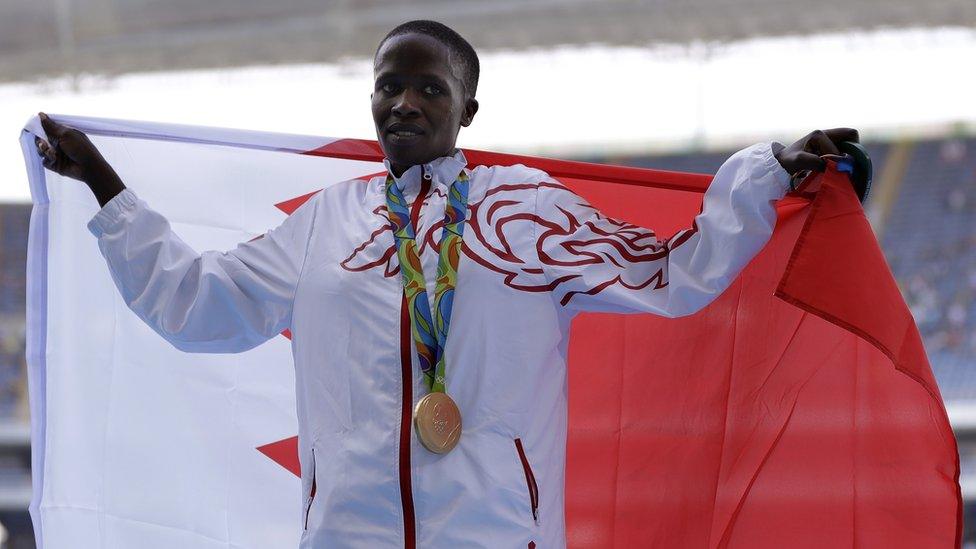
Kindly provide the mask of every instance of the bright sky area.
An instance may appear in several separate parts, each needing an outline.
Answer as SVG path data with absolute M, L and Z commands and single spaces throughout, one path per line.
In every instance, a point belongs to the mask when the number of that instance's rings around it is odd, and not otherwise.
M 458 146 L 559 157 L 695 150 L 738 146 L 761 140 L 791 141 L 814 129 L 844 126 L 860 128 L 865 138 L 901 135 L 941 135 L 951 131 L 976 131 L 976 28 L 910 29 L 750 40 L 723 44 L 702 43 L 635 48 L 614 48 L 598 45 L 481 54 L 480 111 L 471 127 L 461 130 Z M 0 141 L 0 202 L 22 202 L 31 200 L 16 133 L 39 110 L 55 113 L 238 128 L 340 137 L 375 138 L 369 107 L 372 78 L 372 60 L 353 60 L 339 64 L 272 66 L 199 71 L 132 74 L 110 78 L 92 76 L 0 85 L 0 125 L 8 137 Z

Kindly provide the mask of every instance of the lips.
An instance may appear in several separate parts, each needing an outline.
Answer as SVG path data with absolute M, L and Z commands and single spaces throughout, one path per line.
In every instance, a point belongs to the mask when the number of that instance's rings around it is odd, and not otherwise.
M 424 134 L 424 129 L 415 124 L 403 123 L 394 123 L 389 126 L 386 131 L 387 138 L 394 143 L 407 142 L 415 140 Z

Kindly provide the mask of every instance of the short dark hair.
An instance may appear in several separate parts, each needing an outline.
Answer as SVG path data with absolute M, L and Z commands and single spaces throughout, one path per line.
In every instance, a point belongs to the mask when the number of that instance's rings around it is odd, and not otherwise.
M 439 22 L 430 20 L 412 20 L 399 25 L 389 32 L 380 42 L 377 48 L 376 55 L 384 43 L 395 36 L 415 33 L 429 36 L 439 41 L 449 48 L 452 55 L 456 56 L 460 63 L 463 75 L 462 82 L 469 97 L 474 97 L 476 93 L 480 71 L 479 59 L 473 47 L 459 34 L 449 27 Z

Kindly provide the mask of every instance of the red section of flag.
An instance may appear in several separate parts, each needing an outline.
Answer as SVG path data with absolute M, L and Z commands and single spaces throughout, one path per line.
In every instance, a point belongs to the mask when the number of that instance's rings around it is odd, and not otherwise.
M 298 453 L 298 437 L 295 436 L 258 447 L 257 450 L 292 473 L 296 476 L 301 476 L 301 468 Z
M 539 169 L 564 182 L 566 178 L 605 183 L 620 183 L 632 186 L 699 192 L 704 192 L 711 178 L 698 174 L 607 165 L 492 152 L 470 149 L 462 149 L 470 167 L 481 165 L 507 165 L 520 164 Z M 304 153 L 308 155 L 377 162 L 383 162 L 384 154 L 376 141 L 357 139 L 340 139 L 318 148 Z
M 299 196 L 275 204 L 276 208 L 289 215 L 319 191 L 315 191 Z M 369 174 L 356 178 L 366 181 L 377 175 L 385 175 L 385 172 L 376 172 L 378 173 Z
M 570 421 L 566 490 L 568 541 L 571 547 L 741 547 L 745 548 L 816 547 L 948 547 L 959 542 L 961 500 L 955 442 L 916 330 L 846 176 L 830 171 L 813 200 L 794 196 L 779 203 L 777 229 L 770 243 L 716 302 L 695 316 L 670 320 L 648 316 L 583 315 L 574 322 L 570 351 Z M 652 227 L 656 216 L 669 208 L 668 202 L 612 201 L 600 205 L 609 214 Z
M 381 162 L 385 157 L 377 141 L 373 140 L 353 139 L 338 139 L 316 149 L 304 152 L 303 154 L 314 156 L 322 156 L 355 160 Z
M 318 191 L 314 191 L 303 195 L 292 198 L 276 204 L 275 205 L 278 209 L 289 215 L 292 213 L 314 195 Z
M 769 244 L 715 303 L 693 316 L 671 320 L 647 315 L 582 315 L 574 322 L 570 347 L 570 412 L 566 488 L 567 541 L 570 547 L 777 548 L 866 547 L 941 548 L 960 544 L 962 504 L 956 444 L 918 333 L 846 176 L 831 170 L 804 188 L 816 191 L 779 202 L 777 228 Z M 665 172 L 609 170 L 601 182 L 601 166 L 573 172 L 573 163 L 552 162 L 561 180 L 608 214 L 666 234 L 690 226 L 709 178 L 692 174 L 680 181 Z M 290 438 L 260 449 L 297 475 L 297 444 Z M 346 142 L 342 154 L 376 154 L 375 142 Z M 511 164 L 521 160 L 499 155 L 491 163 Z

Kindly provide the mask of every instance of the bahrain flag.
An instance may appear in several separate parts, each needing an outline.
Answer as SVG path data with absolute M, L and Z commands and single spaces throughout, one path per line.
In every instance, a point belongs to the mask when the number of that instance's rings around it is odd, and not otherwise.
M 956 444 L 917 330 L 846 176 L 831 168 L 779 203 L 776 229 L 768 245 L 716 301 L 696 315 L 672 320 L 646 315 L 583 314 L 573 322 L 569 362 L 569 423 L 566 484 L 567 543 L 573 548 L 779 548 L 870 547 L 939 548 L 959 545 L 962 505 Z M 287 332 L 243 354 L 184 354 L 166 343 L 125 306 L 85 225 L 98 209 L 87 187 L 42 169 L 32 138 L 43 134 L 35 118 L 23 129 L 22 142 L 33 197 L 28 266 L 28 354 L 33 456 L 32 518 L 40 547 L 243 548 L 295 547 L 301 534 L 293 365 Z M 276 226 L 310 194 L 330 184 L 383 172 L 382 155 L 375 142 L 75 117 L 57 118 L 87 133 L 126 182 L 171 221 L 174 230 L 195 249 L 227 250 Z M 548 171 L 603 212 L 666 235 L 691 224 L 710 177 L 465 150 L 471 165 L 521 163 Z

